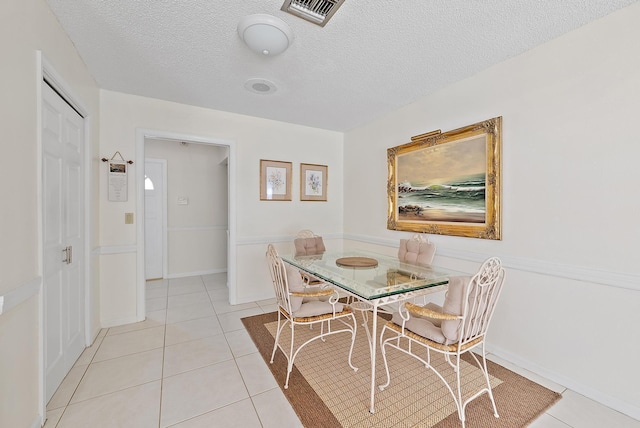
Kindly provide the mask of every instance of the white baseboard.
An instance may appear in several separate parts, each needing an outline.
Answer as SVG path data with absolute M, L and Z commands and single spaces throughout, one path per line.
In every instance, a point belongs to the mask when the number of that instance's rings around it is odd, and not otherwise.
M 166 279 L 173 279 L 186 277 L 197 276 L 207 275 L 214 274 L 223 273 L 227 272 L 226 266 L 225 268 L 200 271 L 187 272 L 171 274 L 167 275 Z
M 105 320 L 101 320 L 101 324 L 102 328 L 108 328 L 115 327 L 127 324 L 135 323 L 143 321 L 145 319 L 139 320 L 135 316 L 131 317 L 127 317 L 116 319 Z
M 640 421 L 640 407 L 603 393 L 588 386 L 582 384 L 557 372 L 551 371 L 515 354 L 498 347 L 492 346 L 487 342 L 487 353 L 490 353 L 537 375 L 541 376 L 606 406 L 629 416 Z
M 32 422 L 29 426 L 29 428 L 40 428 L 44 425 L 41 415 L 38 415 Z
M 273 292 L 272 292 L 262 295 L 255 295 L 249 296 L 237 301 L 236 304 L 252 303 L 253 302 L 267 300 L 272 299 L 276 296 L 274 296 Z

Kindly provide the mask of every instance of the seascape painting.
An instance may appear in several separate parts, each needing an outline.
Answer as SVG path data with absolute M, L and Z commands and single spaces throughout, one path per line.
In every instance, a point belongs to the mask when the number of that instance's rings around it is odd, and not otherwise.
M 409 154 L 399 155 L 397 160 L 398 172 L 397 196 L 398 200 L 398 219 L 409 221 L 420 220 L 450 222 L 484 223 L 486 212 L 485 188 L 486 180 L 486 140 L 484 134 L 443 146 L 432 146 Z
M 387 149 L 388 171 L 388 206 L 387 229 L 394 230 L 501 240 L 501 137 L 502 117 L 498 117 L 446 132 L 434 131 L 412 137 L 411 142 Z

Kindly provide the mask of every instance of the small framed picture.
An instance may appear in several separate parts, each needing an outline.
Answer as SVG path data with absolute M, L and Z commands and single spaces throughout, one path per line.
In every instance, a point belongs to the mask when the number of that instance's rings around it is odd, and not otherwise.
M 301 186 L 300 199 L 302 201 L 327 201 L 327 182 L 328 166 L 324 165 L 310 164 L 306 164 L 302 163 L 300 169 L 301 174 L 300 179 Z
M 292 163 L 279 161 L 265 160 L 260 160 L 260 200 L 271 200 L 292 201 L 291 192 Z

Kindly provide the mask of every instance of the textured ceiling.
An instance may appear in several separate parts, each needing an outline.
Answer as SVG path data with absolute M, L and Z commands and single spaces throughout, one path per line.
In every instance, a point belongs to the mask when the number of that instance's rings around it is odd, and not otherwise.
M 366 123 L 453 82 L 458 81 L 636 1 L 626 0 L 346 0 L 324 29 L 280 10 L 283 0 L 120 0 L 47 0 L 101 88 L 148 97 L 338 131 L 345 131 Z M 256 13 L 267 13 L 283 19 L 292 29 L 295 38 L 289 49 L 279 56 L 265 57 L 251 52 L 239 38 L 236 27 L 241 17 Z M 266 79 L 276 83 L 277 91 L 267 95 L 248 92 L 243 83 L 250 78 Z

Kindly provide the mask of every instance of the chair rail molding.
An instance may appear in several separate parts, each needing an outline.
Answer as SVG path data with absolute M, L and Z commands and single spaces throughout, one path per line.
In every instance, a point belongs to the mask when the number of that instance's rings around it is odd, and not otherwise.
M 506 268 L 569 279 L 613 287 L 640 291 L 640 275 L 585 267 L 533 259 L 491 254 L 500 257 Z M 375 237 L 364 235 L 333 233 L 329 234 L 323 233 L 324 239 L 339 239 L 355 241 L 382 246 L 398 248 L 398 238 L 391 239 Z M 491 255 L 482 253 L 446 248 L 436 242 L 438 248 L 435 256 L 439 256 L 481 263 Z M 238 237 L 236 241 L 237 246 L 265 245 L 272 243 L 293 242 L 295 235 L 277 235 L 275 236 L 245 237 Z
M 613 287 L 640 291 L 640 275 L 596 269 L 527 258 L 521 258 L 495 254 L 500 257 L 505 267 L 511 269 L 564 278 Z M 444 247 L 438 244 L 436 255 L 481 263 L 490 255 L 486 254 L 448 248 Z M 385 246 L 397 247 L 398 239 L 388 239 L 352 234 L 344 234 L 342 239 L 356 241 Z
M 3 295 L 0 295 L 0 315 L 5 313 L 36 295 L 40 292 L 42 284 L 42 277 L 39 276 L 22 284 Z
M 107 255 L 116 254 L 137 253 L 137 245 L 116 245 L 114 246 L 105 246 L 97 247 L 92 250 L 92 255 Z
M 243 237 L 236 240 L 237 245 L 267 245 L 271 243 L 289 242 L 293 244 L 294 238 L 295 240 L 295 235 L 281 235 L 279 236 Z M 327 234 L 323 233 L 322 235 L 324 239 L 342 239 L 343 235 L 340 233 L 335 233 Z
M 167 231 L 202 231 L 217 230 L 221 230 L 226 231 L 229 227 L 226 225 L 213 225 L 211 226 L 187 226 L 171 227 L 167 227 Z

